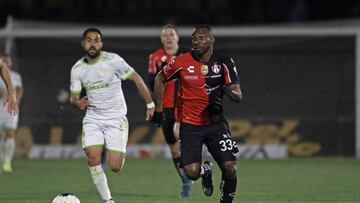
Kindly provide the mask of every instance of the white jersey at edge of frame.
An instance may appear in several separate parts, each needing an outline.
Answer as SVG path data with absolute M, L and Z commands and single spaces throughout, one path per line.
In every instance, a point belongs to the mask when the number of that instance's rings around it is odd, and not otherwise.
M 9 71 L 12 83 L 13 88 L 18 88 L 18 87 L 22 88 L 22 80 L 21 76 L 18 72 L 11 69 Z M 0 77 L 0 88 L 2 92 L 3 90 L 3 96 L 0 97 L 0 100 L 1 104 L 3 103 L 4 99 L 4 95 L 8 94 L 7 93 L 7 89 L 5 84 L 3 80 L 2 81 Z M 1 107 L 3 107 L 2 104 Z M 0 62 L 1 64 L 1 59 Z

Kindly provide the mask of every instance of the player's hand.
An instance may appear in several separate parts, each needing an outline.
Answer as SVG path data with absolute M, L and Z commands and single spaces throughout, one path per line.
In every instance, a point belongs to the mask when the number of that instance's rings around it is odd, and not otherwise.
M 153 117 L 155 111 L 155 107 L 151 108 L 147 108 L 146 117 L 146 121 L 150 121 Z
M 155 126 L 160 127 L 163 121 L 164 121 L 164 117 L 163 112 L 159 112 L 155 111 L 152 117 L 150 122 L 154 124 Z
M 18 112 L 19 111 L 18 106 L 15 95 L 12 93 L 8 93 L 4 101 L 3 106 L 6 107 L 7 107 L 8 112 L 13 116 L 15 116 Z
M 89 104 L 88 98 L 89 97 L 85 96 L 79 100 L 79 108 L 82 110 L 86 109 L 86 108 Z

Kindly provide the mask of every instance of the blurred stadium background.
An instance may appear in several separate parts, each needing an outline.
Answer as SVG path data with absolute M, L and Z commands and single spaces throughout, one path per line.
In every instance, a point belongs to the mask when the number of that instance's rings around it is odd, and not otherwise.
M 230 121 L 233 136 L 243 148 L 238 158 L 272 158 L 326 156 L 360 156 L 360 131 L 356 129 L 358 107 L 359 55 L 359 31 L 357 18 L 360 14 L 360 4 L 356 1 L 308 1 L 304 0 L 290 1 L 210 1 L 176 1 L 172 3 L 167 1 L 97 1 L 11 1 L 1 0 L 0 53 L 10 53 L 15 59 L 15 68 L 22 74 L 25 91 L 25 95 L 21 107 L 20 127 L 17 138 L 17 157 L 41 158 L 46 157 L 78 157 L 84 154 L 73 144 L 80 143 L 82 113 L 68 105 L 70 68 L 83 54 L 80 44 L 81 34 L 86 27 L 95 25 L 104 31 L 104 50 L 116 52 L 137 70 L 146 81 L 148 54 L 160 46 L 159 39 L 160 28 L 164 23 L 173 22 L 180 28 L 180 46 L 189 48 L 191 44 L 190 37 L 192 27 L 200 23 L 212 24 L 217 39 L 216 48 L 234 58 L 239 71 L 244 96 L 244 100 L 240 105 L 234 104 L 225 99 L 225 114 Z M 129 156 L 142 157 L 169 157 L 168 152 L 160 130 L 152 127 L 144 121 L 144 106 L 133 84 L 124 81 L 123 86 L 128 105 L 128 116 L 130 123 Z

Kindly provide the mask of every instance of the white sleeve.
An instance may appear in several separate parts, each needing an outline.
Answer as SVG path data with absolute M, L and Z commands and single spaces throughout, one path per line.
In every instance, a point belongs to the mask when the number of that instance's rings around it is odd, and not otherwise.
M 70 89 L 72 93 L 80 93 L 82 88 L 81 82 L 80 80 L 79 73 L 78 69 L 72 68 L 71 73 Z
M 20 87 L 18 88 L 22 88 L 22 79 L 20 74 L 15 72 L 13 75 L 13 81 L 12 79 L 13 85 L 14 88 Z
M 129 78 L 135 71 L 129 64 L 127 64 L 125 60 L 118 55 L 116 53 L 114 59 L 113 64 L 115 68 L 116 73 L 118 73 L 119 77 L 123 80 L 125 80 Z

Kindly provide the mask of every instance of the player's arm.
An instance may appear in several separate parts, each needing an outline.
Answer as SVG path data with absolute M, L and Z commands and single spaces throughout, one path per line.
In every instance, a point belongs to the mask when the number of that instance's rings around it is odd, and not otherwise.
M 154 114 L 155 106 L 150 94 L 147 87 L 142 78 L 138 73 L 134 71 L 129 77 L 128 79 L 134 82 L 138 89 L 145 102 L 147 107 L 146 120 L 150 120 Z
M 237 69 L 236 68 L 234 60 L 230 58 L 225 58 L 224 62 L 225 74 L 225 92 L 226 94 L 232 101 L 236 102 L 240 102 L 242 99 L 242 93 L 240 85 L 240 82 Z
M 236 102 L 240 102 L 242 99 L 242 92 L 240 86 L 240 84 L 233 84 L 225 87 L 226 94 L 232 101 Z
M 160 127 L 164 119 L 162 103 L 163 93 L 164 89 L 164 85 L 166 81 L 164 76 L 163 75 L 161 71 L 156 77 L 155 80 L 154 89 L 155 107 L 155 111 L 152 119 L 151 122 L 159 127 Z
M 82 110 L 86 109 L 89 104 L 88 98 L 89 97 L 85 96 L 81 98 L 80 96 L 82 88 L 82 85 L 80 80 L 78 71 L 73 67 L 71 71 L 71 80 L 70 89 L 71 93 L 70 100 L 70 104 L 77 108 L 81 109 Z
M 6 64 L 0 61 L 0 66 L 1 72 L 0 70 L 1 76 L 6 86 L 7 90 L 7 94 L 3 105 L 6 106 L 7 106 L 8 111 L 11 115 L 15 115 L 18 111 L 18 106 L 16 98 L 16 94 L 12 85 L 9 70 Z
M 163 96 L 164 87 L 166 80 L 161 71 L 156 77 L 155 80 L 154 88 L 155 106 L 155 111 L 158 112 L 162 112 L 163 110 L 162 104 Z
M 89 105 L 88 98 L 87 96 L 80 98 L 80 92 L 72 92 L 71 95 L 70 100 L 70 104 L 82 110 L 87 109 L 85 108 Z

